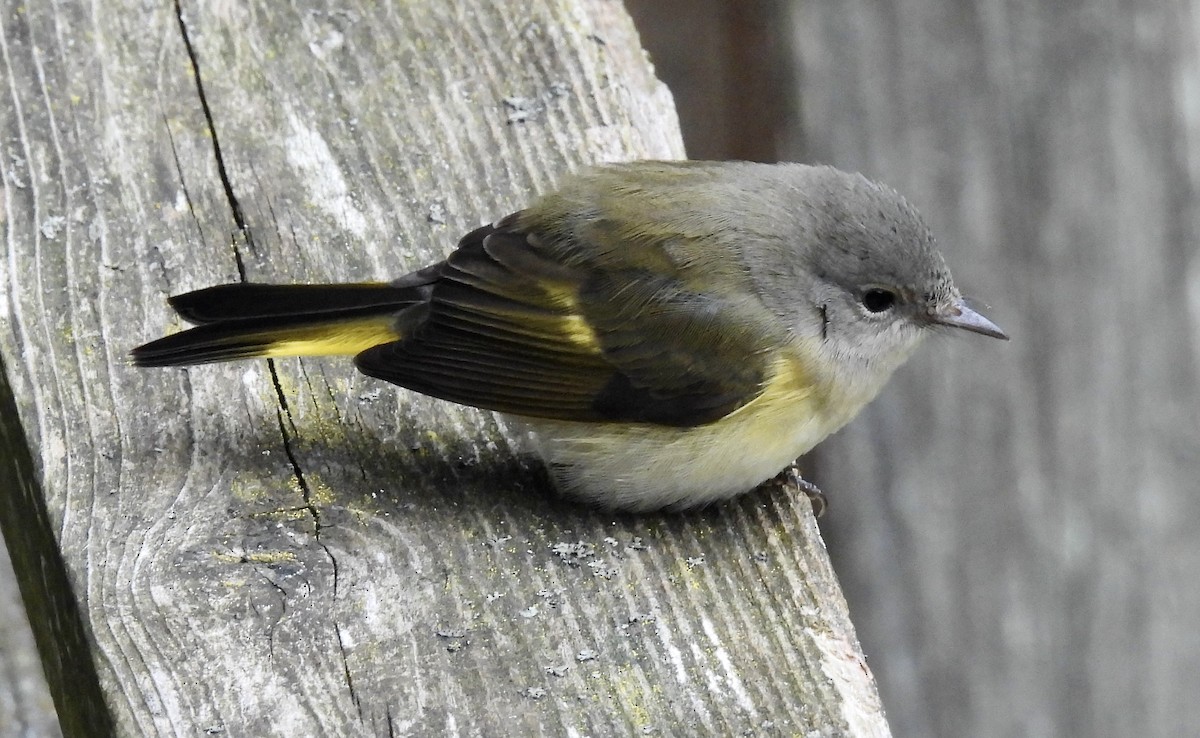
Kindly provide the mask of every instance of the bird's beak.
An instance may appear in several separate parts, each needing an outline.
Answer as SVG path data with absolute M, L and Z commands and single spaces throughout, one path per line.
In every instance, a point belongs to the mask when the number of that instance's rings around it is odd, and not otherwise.
M 931 314 L 931 320 L 936 324 L 960 328 L 987 336 L 1004 340 L 1009 340 L 1008 336 L 996 325 L 988 319 L 968 306 L 964 298 L 960 298 L 944 309 Z

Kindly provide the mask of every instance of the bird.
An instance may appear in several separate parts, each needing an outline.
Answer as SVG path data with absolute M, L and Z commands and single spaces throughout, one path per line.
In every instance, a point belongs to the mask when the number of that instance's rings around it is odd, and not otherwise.
M 243 282 L 219 285 L 170 297 L 170 306 L 193 327 L 133 349 L 132 362 L 141 367 L 192 365 L 262 357 L 348 355 L 365 375 L 437 398 L 500 413 L 529 438 L 563 495 L 603 508 L 636 512 L 696 508 L 737 496 L 767 481 L 855 417 L 930 333 L 951 327 L 1003 340 L 1009 337 L 962 296 L 919 212 L 894 189 L 830 166 L 791 163 L 642 161 L 589 167 L 571 175 L 523 209 L 467 233 L 445 259 L 388 282 L 286 285 Z

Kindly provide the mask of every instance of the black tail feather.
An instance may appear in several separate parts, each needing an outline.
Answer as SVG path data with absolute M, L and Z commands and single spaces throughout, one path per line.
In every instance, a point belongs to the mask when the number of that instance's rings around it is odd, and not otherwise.
M 394 286 L 388 283 L 321 284 L 280 285 L 275 284 L 237 283 L 215 286 L 171 297 L 168 302 L 184 320 L 194 324 L 204 324 L 222 321 L 284 316 L 340 314 L 347 311 L 366 309 L 376 312 L 396 311 L 418 300 L 413 288 Z
M 248 321 L 234 321 L 219 324 L 205 325 L 170 335 L 135 348 L 129 353 L 135 366 L 152 367 L 186 365 L 218 362 L 258 356 L 273 342 L 264 331 L 252 329 Z

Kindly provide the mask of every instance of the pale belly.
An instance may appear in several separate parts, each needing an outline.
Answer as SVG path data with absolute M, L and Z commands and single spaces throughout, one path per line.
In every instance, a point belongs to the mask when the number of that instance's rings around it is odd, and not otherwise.
M 580 423 L 524 419 L 520 421 L 529 431 L 535 448 L 546 462 L 560 490 L 566 495 L 602 506 L 636 511 L 663 508 L 679 509 L 704 505 L 749 491 L 770 478 L 843 425 L 871 398 L 865 395 L 832 403 L 814 401 L 810 386 L 798 387 L 796 382 L 776 381 L 758 398 L 719 422 L 690 428 L 624 424 Z

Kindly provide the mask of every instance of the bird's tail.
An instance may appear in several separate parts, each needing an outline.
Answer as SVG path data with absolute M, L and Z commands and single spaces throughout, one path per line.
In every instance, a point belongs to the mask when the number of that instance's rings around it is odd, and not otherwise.
M 171 297 L 169 303 L 183 319 L 197 326 L 143 345 L 130 352 L 135 366 L 171 366 L 218 362 L 244 358 L 352 354 L 401 337 L 396 327 L 396 313 L 422 300 L 417 289 L 384 283 L 321 285 L 274 285 L 241 283 L 212 287 Z

